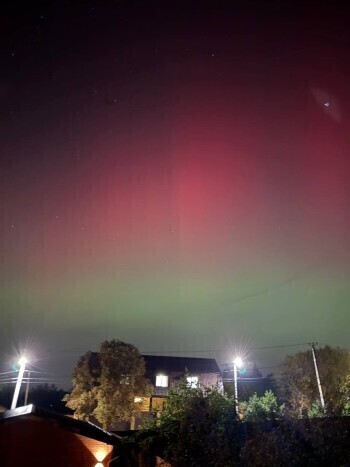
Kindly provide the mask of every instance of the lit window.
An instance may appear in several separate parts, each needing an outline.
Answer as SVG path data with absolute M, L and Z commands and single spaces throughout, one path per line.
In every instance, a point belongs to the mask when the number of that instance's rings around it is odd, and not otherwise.
M 198 387 L 198 377 L 196 376 L 189 376 L 191 377 L 187 377 L 187 382 L 189 387 L 194 388 Z
M 156 386 L 159 387 L 168 387 L 168 376 L 162 375 L 157 375 L 156 378 Z

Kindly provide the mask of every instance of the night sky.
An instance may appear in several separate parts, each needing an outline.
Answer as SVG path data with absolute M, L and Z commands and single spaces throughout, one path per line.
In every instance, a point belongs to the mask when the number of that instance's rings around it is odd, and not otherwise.
M 143 352 L 185 351 L 184 355 L 216 356 L 219 362 L 229 358 L 240 347 L 317 342 L 349 347 L 350 306 L 350 127 L 350 14 L 333 2 L 307 2 L 241 1 L 183 2 L 157 1 L 35 1 L 13 3 L 2 11 L 0 57 L 0 319 L 2 364 L 6 367 L 25 347 L 41 366 L 49 365 L 59 375 L 69 375 L 78 356 L 106 339 L 118 338 L 133 343 Z M 283 351 L 268 353 L 251 351 L 249 358 L 266 363 L 283 356 Z

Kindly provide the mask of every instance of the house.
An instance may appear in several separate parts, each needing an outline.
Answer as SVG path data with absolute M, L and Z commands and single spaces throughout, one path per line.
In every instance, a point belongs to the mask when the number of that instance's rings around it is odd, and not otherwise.
M 166 356 L 142 355 L 145 361 L 146 371 L 145 376 L 152 384 L 154 388 L 151 397 L 143 399 L 142 412 L 139 417 L 132 419 L 130 428 L 134 429 L 138 427 L 144 417 L 151 412 L 162 412 L 168 392 L 172 385 L 177 382 L 186 377 L 188 384 L 192 387 L 198 387 L 222 385 L 220 368 L 218 366 L 215 359 L 209 358 L 182 357 Z
M 186 376 L 188 382 L 192 387 L 211 386 L 218 384 L 221 380 L 221 373 L 215 359 L 209 358 L 180 357 L 168 356 L 164 356 L 142 355 L 145 361 L 146 369 L 146 378 L 151 382 L 154 387 L 154 396 L 164 397 L 173 383 L 182 379 Z
M 111 460 L 117 457 L 118 448 L 120 444 L 120 438 L 88 422 L 81 421 L 68 416 L 45 410 L 33 405 L 29 405 L 0 413 L 0 466 L 5 467 L 27 466 L 44 467 L 77 467 L 102 467 L 110 465 Z

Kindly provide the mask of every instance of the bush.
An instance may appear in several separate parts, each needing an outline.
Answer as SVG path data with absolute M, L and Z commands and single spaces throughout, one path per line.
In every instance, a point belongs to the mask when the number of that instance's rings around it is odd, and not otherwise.
M 234 401 L 223 394 L 216 387 L 198 388 L 189 388 L 185 379 L 177 387 L 170 391 L 165 408 L 159 419 L 155 419 L 145 430 L 150 433 L 150 437 L 142 440 L 143 445 L 147 444 L 152 449 L 156 449 L 158 454 L 169 462 L 174 467 L 201 467 L 205 465 L 221 467 L 225 466 L 229 467 L 238 465 L 241 429 L 241 423 L 236 419 Z
M 239 404 L 240 410 L 242 414 L 244 421 L 261 422 L 268 420 L 275 420 L 280 418 L 283 414 L 284 409 L 284 405 L 279 407 L 275 396 L 271 390 L 266 391 L 264 395 L 260 397 L 256 393 L 249 398 L 248 402 L 243 402 Z

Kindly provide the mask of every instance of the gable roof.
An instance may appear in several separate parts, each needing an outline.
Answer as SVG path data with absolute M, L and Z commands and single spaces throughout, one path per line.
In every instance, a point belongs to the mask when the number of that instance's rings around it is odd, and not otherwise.
M 208 373 L 220 374 L 220 370 L 215 359 L 209 358 L 181 357 L 169 356 L 142 355 L 145 361 L 146 367 L 146 374 L 166 372 L 174 372 L 185 373 L 187 369 L 189 373 L 207 374 Z
M 69 416 L 64 415 L 35 406 L 31 404 L 29 405 L 10 410 L 0 414 L 0 423 L 3 423 L 10 419 L 18 417 L 23 417 L 34 416 L 53 421 L 61 428 L 76 434 L 90 438 L 111 445 L 118 445 L 121 438 L 89 422 L 75 419 Z

